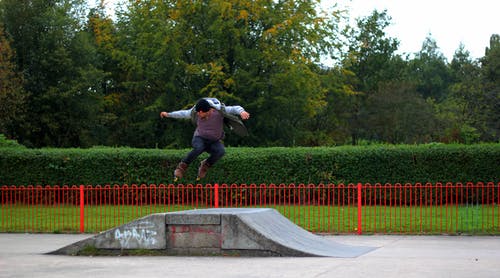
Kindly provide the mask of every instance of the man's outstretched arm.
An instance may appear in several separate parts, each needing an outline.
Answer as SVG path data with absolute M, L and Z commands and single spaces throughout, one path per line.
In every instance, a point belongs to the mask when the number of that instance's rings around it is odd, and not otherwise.
M 170 112 L 166 112 L 164 111 L 160 112 L 160 116 L 161 118 L 165 118 L 169 117 L 170 118 L 174 118 L 187 119 L 191 117 L 191 113 L 192 109 L 187 109 L 189 110 L 182 110 Z

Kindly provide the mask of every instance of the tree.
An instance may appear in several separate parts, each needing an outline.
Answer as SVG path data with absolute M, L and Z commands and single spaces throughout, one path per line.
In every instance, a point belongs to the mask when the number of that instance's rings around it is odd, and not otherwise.
M 392 67 L 390 62 L 396 57 L 395 52 L 398 49 L 399 43 L 398 39 L 387 37 L 384 29 L 391 25 L 391 20 L 386 11 L 379 12 L 375 9 L 371 15 L 357 20 L 357 27 L 351 31 L 349 48 L 343 64 L 346 69 L 352 71 L 358 78 L 360 82 L 356 86 L 359 91 L 371 93 L 376 91 L 380 82 L 391 80 L 398 77 L 397 73 L 391 72 Z
M 25 103 L 27 95 L 23 88 L 23 79 L 17 70 L 14 63 L 15 59 L 15 54 L 10 46 L 10 42 L 6 36 L 3 26 L 0 23 L 0 134 L 4 134 L 10 138 L 15 138 L 18 136 L 16 128 L 24 118 L 25 107 Z
M 482 80 L 484 87 L 482 118 L 485 124 L 485 130 L 483 139 L 487 140 L 500 141 L 500 35 L 495 34 L 490 37 L 490 46 L 486 49 L 485 56 L 481 59 L 482 67 Z
M 359 113 L 352 110 L 358 108 L 357 101 L 359 101 L 361 93 L 356 91 L 352 85 L 352 79 L 356 77 L 352 72 L 345 70 L 339 66 L 335 66 L 330 68 L 324 69 L 321 73 L 321 78 L 322 86 L 327 91 L 326 98 L 327 106 L 323 109 L 312 119 L 306 125 L 310 131 L 307 135 L 307 145 L 311 146 L 330 145 L 341 145 L 350 143 L 354 144 L 352 135 L 354 130 L 358 130 L 360 128 L 353 125 L 359 122 L 352 122 L 352 115 Z
M 369 17 L 362 18 L 357 20 L 357 27 L 350 32 L 350 39 L 348 52 L 342 63 L 344 72 L 350 74 L 344 75 L 350 77 L 345 81 L 353 88 L 354 94 L 349 94 L 352 99 L 344 109 L 350 111 L 348 121 L 351 132 L 351 143 L 355 145 L 360 137 L 370 133 L 371 123 L 367 122 L 368 118 L 363 118 L 362 114 L 366 113 L 367 105 L 366 101 L 371 95 L 376 93 L 381 85 L 390 80 L 399 80 L 405 68 L 405 66 L 401 58 L 395 54 L 399 44 L 398 40 L 386 36 L 384 29 L 390 25 L 391 18 L 388 16 L 386 11 L 380 12 L 374 10 Z
M 443 132 L 441 140 L 449 142 L 474 143 L 479 137 L 479 130 L 481 130 L 482 121 L 477 117 L 480 113 L 480 102 L 482 93 L 482 89 L 479 64 L 470 58 L 470 53 L 466 51 L 462 43 L 455 53 L 449 66 L 451 77 L 451 81 L 448 93 L 443 101 L 436 103 L 438 113 L 437 114 L 443 124 Z
M 37 146 L 59 146 L 63 147 L 85 145 L 82 141 L 86 136 L 89 127 L 93 125 L 93 119 L 95 103 L 99 98 L 99 80 L 103 75 L 94 63 L 93 58 L 94 48 L 89 42 L 89 36 L 82 31 L 82 26 L 86 1 L 80 0 L 67 0 L 51 1 L 39 0 L 23 1 L 5 0 L 1 2 L 2 17 L 7 33 L 13 38 L 13 45 L 17 53 L 17 65 L 24 74 L 25 88 L 30 94 L 27 113 L 37 117 L 27 117 L 21 129 L 24 133 L 22 142 L 28 145 Z
M 429 33 L 429 35 L 424 41 L 422 45 L 422 49 L 417 53 L 415 58 L 411 60 L 408 67 L 409 71 L 406 76 L 410 77 L 413 83 L 417 84 L 417 91 L 425 98 L 432 98 L 439 101 L 443 100 L 447 93 L 447 90 L 451 80 L 450 74 L 446 59 L 442 53 L 440 52 L 436 42 Z
M 217 97 L 229 104 L 241 103 L 255 116 L 248 122 L 252 134 L 246 139 L 227 137 L 227 144 L 239 144 L 243 142 L 254 144 L 271 144 L 290 145 L 301 140 L 294 131 L 300 130 L 302 124 L 324 105 L 324 91 L 321 87 L 314 63 L 319 61 L 319 57 L 333 48 L 332 40 L 337 30 L 335 17 L 317 17 L 316 1 L 214 1 L 198 0 L 194 1 L 131 1 L 118 20 L 118 34 L 117 51 L 114 56 L 126 74 L 120 81 L 121 95 L 128 99 L 132 97 L 143 97 L 135 102 L 144 106 L 133 108 L 129 115 L 144 114 L 144 108 L 148 111 L 189 107 L 199 98 L 205 96 Z M 186 145 L 191 132 L 183 132 L 180 125 L 172 123 L 160 135 L 163 141 L 176 145 Z M 141 126 L 150 126 L 152 120 L 158 118 L 156 113 L 135 121 L 142 121 Z M 277 126 L 274 119 L 281 120 Z

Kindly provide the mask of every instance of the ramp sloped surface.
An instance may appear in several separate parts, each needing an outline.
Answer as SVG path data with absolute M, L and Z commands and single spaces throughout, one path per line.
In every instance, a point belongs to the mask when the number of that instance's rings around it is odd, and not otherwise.
M 316 235 L 307 231 L 296 225 L 275 210 L 268 210 L 257 215 L 255 214 L 240 214 L 239 218 L 250 227 L 269 241 L 271 246 L 275 244 L 277 249 L 289 249 L 289 253 L 295 253 L 299 256 L 316 256 L 339 257 L 356 257 L 375 249 L 371 247 L 353 246 L 337 243 L 331 239 Z

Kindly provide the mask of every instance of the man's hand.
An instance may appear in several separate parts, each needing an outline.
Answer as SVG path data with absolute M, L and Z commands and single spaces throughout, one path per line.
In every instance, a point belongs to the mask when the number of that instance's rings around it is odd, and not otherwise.
M 160 117 L 163 118 L 164 118 L 168 117 L 168 113 L 163 111 L 163 112 L 160 113 Z
M 248 112 L 244 111 L 240 113 L 240 115 L 241 119 L 246 120 L 250 118 L 250 114 Z

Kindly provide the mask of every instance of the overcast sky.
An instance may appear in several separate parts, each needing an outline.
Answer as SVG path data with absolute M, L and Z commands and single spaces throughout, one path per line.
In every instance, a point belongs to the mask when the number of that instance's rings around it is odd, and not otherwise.
M 385 8 L 392 19 L 392 25 L 385 30 L 388 36 L 396 38 L 400 41 L 399 52 L 412 54 L 420 51 L 423 42 L 429 34 L 436 40 L 437 45 L 449 62 L 462 42 L 473 58 L 483 57 L 485 49 L 489 44 L 489 40 L 492 34 L 500 34 L 500 1 L 496 0 L 420 0 L 416 1 L 408 0 L 322 0 L 322 6 L 329 7 L 334 3 L 339 3 L 340 7 L 348 7 L 352 18 L 369 16 L 374 9 L 382 12 Z

